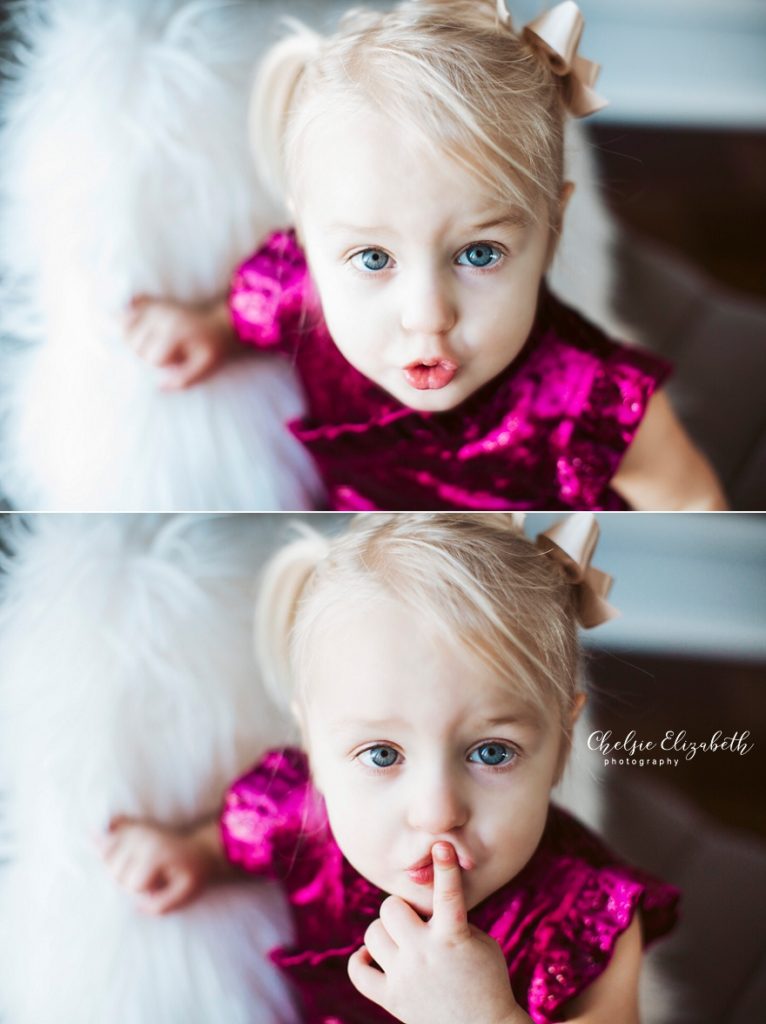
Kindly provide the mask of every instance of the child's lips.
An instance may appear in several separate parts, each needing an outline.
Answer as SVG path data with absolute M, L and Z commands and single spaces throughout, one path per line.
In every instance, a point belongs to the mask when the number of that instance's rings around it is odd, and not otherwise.
M 446 387 L 452 380 L 459 369 L 458 364 L 452 360 L 443 358 L 430 358 L 414 361 L 403 368 L 405 378 L 410 386 L 418 390 L 437 390 Z
M 407 871 L 408 878 L 416 884 L 423 885 L 429 885 L 433 884 L 434 872 L 433 864 L 430 859 L 427 864 L 416 868 L 409 868 Z
M 434 871 L 433 865 L 432 856 L 430 853 L 407 869 L 406 873 L 411 880 L 417 884 L 424 885 L 429 885 L 433 884 Z M 475 863 L 470 856 L 458 852 L 458 861 L 461 868 L 465 871 L 471 870 L 475 867 Z

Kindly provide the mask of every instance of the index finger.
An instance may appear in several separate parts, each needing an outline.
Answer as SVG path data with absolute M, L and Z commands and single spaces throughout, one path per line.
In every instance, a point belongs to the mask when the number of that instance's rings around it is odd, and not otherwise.
M 461 870 L 454 847 L 448 842 L 438 842 L 432 848 L 432 854 L 434 874 L 433 905 L 433 914 L 429 924 L 444 935 L 457 936 L 469 933 L 469 929 L 463 889 Z

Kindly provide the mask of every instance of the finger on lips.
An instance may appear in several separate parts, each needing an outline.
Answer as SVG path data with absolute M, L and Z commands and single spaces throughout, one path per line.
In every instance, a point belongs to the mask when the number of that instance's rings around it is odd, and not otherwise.
M 431 847 L 434 866 L 433 912 L 431 923 L 439 930 L 464 932 L 468 929 L 467 915 L 463 890 L 462 875 L 455 850 L 450 843 L 440 842 Z

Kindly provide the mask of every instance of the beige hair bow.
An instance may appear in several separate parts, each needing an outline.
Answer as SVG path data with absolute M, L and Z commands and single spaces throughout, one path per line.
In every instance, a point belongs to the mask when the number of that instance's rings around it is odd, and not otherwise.
M 576 3 L 571 0 L 565 0 L 523 27 L 520 34 L 548 64 L 555 75 L 568 80 L 569 89 L 566 101 L 567 108 L 572 116 L 582 118 L 604 108 L 609 102 L 593 90 L 601 66 L 578 55 L 577 51 L 584 28 L 584 19 Z M 511 27 L 511 16 L 506 5 L 506 0 L 497 0 L 498 17 L 506 26 Z
M 578 620 L 583 628 L 591 628 L 618 616 L 619 612 L 606 600 L 612 585 L 612 577 L 590 565 L 599 536 L 599 526 L 592 513 L 583 512 L 572 514 L 538 535 L 536 539 L 537 546 L 546 554 L 562 566 L 568 580 L 576 587 Z

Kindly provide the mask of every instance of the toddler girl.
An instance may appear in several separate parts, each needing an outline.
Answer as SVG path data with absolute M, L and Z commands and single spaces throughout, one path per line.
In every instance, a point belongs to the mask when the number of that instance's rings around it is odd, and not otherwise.
M 524 538 L 513 515 L 361 515 L 333 542 L 311 534 L 283 548 L 265 573 L 256 633 L 268 681 L 300 722 L 304 748 L 275 750 L 229 789 L 220 821 L 182 835 L 145 822 L 117 821 L 104 841 L 104 856 L 114 874 L 150 910 L 161 912 L 183 904 L 227 864 L 282 881 L 293 911 L 294 944 L 271 953 L 300 996 L 302 1019 L 310 1024 L 367 1024 L 396 1020 L 411 1024 L 478 1021 L 488 1024 L 563 1021 L 637 1022 L 637 983 L 642 945 L 667 932 L 674 922 L 677 891 L 620 862 L 590 831 L 550 802 L 550 791 L 562 774 L 581 705 L 577 621 L 590 626 L 609 616 L 608 577 L 588 566 L 596 535 L 590 515 L 575 517 L 532 542 Z
M 575 54 L 583 23 L 576 5 L 568 0 L 517 33 L 501 0 L 406 0 L 391 12 L 352 11 L 327 39 L 299 27 L 266 56 L 253 98 L 252 137 L 264 178 L 287 200 L 296 230 L 276 233 L 234 273 L 229 308 L 198 310 L 144 298 L 135 301 L 128 324 L 128 342 L 148 359 L 167 367 L 167 386 L 184 386 L 213 369 L 241 343 L 286 354 L 293 360 L 305 393 L 309 413 L 290 427 L 317 462 L 332 506 L 339 509 L 712 508 L 724 504 L 714 473 L 686 436 L 660 391 L 669 366 L 650 353 L 616 343 L 552 296 L 544 285 L 573 185 L 563 179 L 563 138 L 566 113 L 581 117 L 604 105 L 591 88 L 598 68 Z

